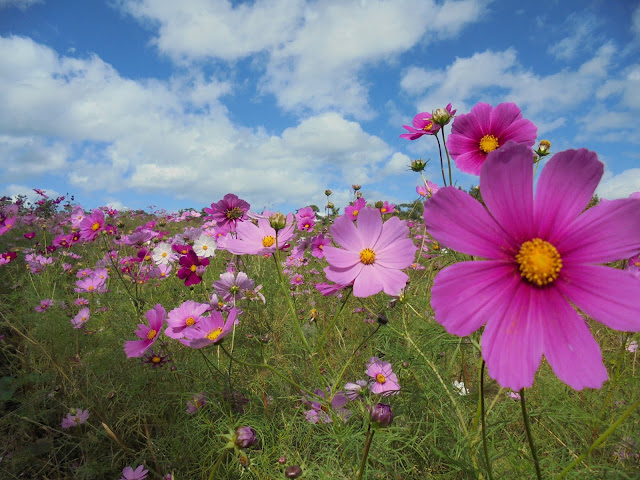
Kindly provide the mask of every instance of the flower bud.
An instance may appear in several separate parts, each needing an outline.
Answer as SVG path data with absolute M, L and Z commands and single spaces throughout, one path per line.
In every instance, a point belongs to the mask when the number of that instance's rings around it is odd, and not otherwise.
M 297 465 L 293 465 L 286 468 L 285 473 L 285 478 L 289 478 L 293 479 L 298 478 L 303 474 L 301 467 Z
M 330 189 L 326 189 L 325 191 L 325 195 L 328 196 L 329 196 L 333 193 L 332 192 Z
M 334 204 L 332 202 L 328 202 L 326 208 L 331 209 L 335 208 L 334 207 Z
M 287 222 L 286 218 L 282 213 L 278 212 L 270 216 L 269 221 L 271 226 L 276 232 L 285 228 L 286 226 L 286 222 Z
M 355 191 L 359 191 L 361 189 L 361 185 L 357 184 L 353 184 L 352 187 L 353 190 Z
M 373 425 L 380 428 L 384 428 L 388 427 L 392 423 L 394 416 L 390 406 L 390 405 L 379 403 L 374 406 L 370 408 L 370 420 Z
M 451 113 L 444 108 L 439 108 L 432 112 L 431 120 L 436 123 L 442 126 L 446 125 L 451 119 Z
M 388 323 L 388 319 L 384 313 L 380 313 L 382 314 L 378 314 L 377 318 L 377 322 L 381 325 L 385 325 Z
M 278 458 L 278 463 L 281 464 L 285 464 L 287 460 L 287 458 L 286 456 L 282 456 Z
M 426 166 L 426 162 L 421 159 L 415 159 L 417 160 L 412 160 L 410 165 L 410 169 L 415 172 L 420 172 L 424 170 Z
M 547 140 L 541 140 L 539 144 L 538 148 L 535 153 L 539 155 L 541 157 L 548 155 L 550 153 L 549 150 L 551 143 Z
M 362 192 L 358 191 L 357 193 L 356 191 L 356 197 L 359 198 L 357 199 L 362 198 Z
M 257 435 L 255 430 L 248 426 L 243 427 L 239 427 L 236 431 L 235 445 L 241 448 L 249 448 L 257 443 Z
M 374 205 L 376 209 L 381 209 L 384 205 L 382 201 L 376 201 Z

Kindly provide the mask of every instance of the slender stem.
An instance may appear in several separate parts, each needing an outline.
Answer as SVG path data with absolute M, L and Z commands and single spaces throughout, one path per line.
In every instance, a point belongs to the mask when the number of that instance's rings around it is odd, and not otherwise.
M 443 159 L 442 153 L 442 149 L 439 138 L 438 139 L 437 132 L 435 136 L 435 137 L 438 143 L 440 157 L 441 169 L 443 181 L 443 186 L 447 186 L 446 180 L 445 177 Z
M 359 474 L 358 475 L 357 480 L 361 480 L 366 466 L 366 462 L 369 452 L 372 441 L 375 431 L 371 429 L 371 425 L 369 424 L 363 455 L 360 466 Z
M 449 174 L 449 185 L 453 185 L 452 178 L 451 164 L 450 157 L 447 146 L 446 145 L 446 141 L 444 133 L 444 126 L 440 131 L 442 135 L 445 152 L 447 157 Z
M 628 409 L 624 411 L 622 415 L 604 432 L 588 447 L 588 449 L 570 463 L 558 476 L 556 480 L 560 480 L 579 463 L 592 453 L 592 451 L 605 441 L 614 430 L 629 416 L 640 406 L 640 399 L 637 399 Z
M 227 455 L 229 451 L 229 449 L 225 449 L 219 456 L 215 464 L 214 464 L 213 468 L 209 477 L 209 480 L 213 480 L 214 476 L 217 471 L 223 460 Z
M 480 397 L 481 417 L 482 437 L 483 447 L 487 472 L 489 480 L 493 480 L 492 468 L 488 452 L 486 429 L 485 416 L 484 382 L 485 362 L 483 359 L 481 366 L 480 383 Z
M 346 371 L 352 360 L 355 356 L 361 347 L 372 337 L 377 333 L 381 326 L 382 325 L 378 324 L 377 328 L 360 343 L 356 348 L 352 354 L 345 363 L 339 375 L 334 383 L 334 389 L 339 389 L 338 384 L 339 385 Z
M 347 294 L 345 295 L 341 305 L 339 311 L 335 314 L 331 324 L 327 328 L 318 342 L 315 349 L 316 353 L 321 349 L 325 342 L 329 332 L 334 326 L 337 320 L 344 309 L 349 298 L 352 292 L 352 289 L 348 289 Z
M 526 409 L 525 397 L 524 388 L 519 391 L 520 396 L 520 400 L 522 413 L 529 445 L 532 455 L 536 471 L 537 480 L 541 480 L 542 478 L 541 472 L 537 455 L 531 431 L 529 419 Z

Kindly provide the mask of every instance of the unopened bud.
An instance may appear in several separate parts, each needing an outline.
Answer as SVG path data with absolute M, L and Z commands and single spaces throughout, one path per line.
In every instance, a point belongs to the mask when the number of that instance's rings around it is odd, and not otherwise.
M 417 159 L 411 161 L 410 169 L 415 172 L 420 172 L 424 170 L 426 166 L 426 162 L 421 159 Z
M 301 467 L 297 465 L 293 465 L 286 468 L 285 473 L 285 478 L 295 479 L 300 477 L 303 473 Z
M 379 403 L 370 408 L 370 420 L 374 427 L 384 428 L 388 427 L 392 423 L 394 416 L 390 406 L 390 405 Z
M 328 196 L 329 196 L 333 193 L 332 192 L 330 189 L 326 189 L 325 191 L 325 195 Z
M 537 149 L 536 153 L 541 157 L 549 154 L 549 149 L 551 145 L 551 143 L 547 140 L 541 140 Z
M 270 216 L 269 221 L 272 228 L 277 231 L 281 230 L 286 227 L 287 222 L 286 218 L 282 213 L 278 212 Z
M 384 204 L 383 203 L 382 201 L 376 201 L 374 205 L 375 205 L 375 208 L 380 209 L 382 208 Z
M 431 120 L 436 123 L 442 126 L 446 125 L 451 119 L 451 114 L 444 108 L 439 108 L 432 112 Z
M 353 183 L 352 188 L 355 191 L 359 191 L 361 189 L 361 185 L 359 184 L 354 184 Z
M 235 445 L 241 448 L 248 448 L 256 444 L 258 440 L 257 437 L 256 431 L 252 428 L 248 426 L 240 427 L 236 429 Z

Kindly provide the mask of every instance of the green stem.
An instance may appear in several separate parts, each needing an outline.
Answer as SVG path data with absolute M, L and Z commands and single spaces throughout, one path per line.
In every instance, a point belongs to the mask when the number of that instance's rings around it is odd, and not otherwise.
M 532 455 L 536 471 L 537 480 L 541 480 L 542 478 L 541 472 L 537 455 L 531 431 L 529 419 L 526 409 L 525 397 L 524 388 L 519 391 L 520 396 L 520 400 L 522 413 L 526 432 L 529 445 Z
M 444 170 L 443 158 L 442 153 L 442 148 L 437 133 L 436 133 L 435 137 L 437 141 L 439 149 L 439 153 L 441 166 L 441 169 L 443 181 L 443 186 L 447 186 L 446 181 Z M 425 180 L 425 184 L 426 186 L 426 182 Z
M 446 141 L 444 133 L 444 125 L 440 131 L 442 135 L 445 152 L 447 157 L 449 174 L 449 185 L 453 185 L 452 179 L 451 162 L 450 157 L 447 146 L 446 145 Z
M 348 289 L 347 294 L 345 295 L 339 310 L 335 315 L 331 324 L 327 328 L 318 342 L 315 349 L 316 354 L 321 349 L 325 342 L 329 332 L 334 326 L 345 307 L 348 300 L 351 294 L 352 289 Z
M 624 411 L 622 415 L 604 432 L 588 447 L 588 449 L 570 463 L 558 476 L 556 480 L 559 480 L 565 477 L 567 473 L 573 469 L 576 465 L 582 461 L 588 456 L 601 444 L 607 439 L 616 428 L 640 406 L 640 399 L 637 399 L 628 409 Z
M 215 464 L 209 477 L 209 480 L 213 480 L 214 476 L 222 462 L 227 455 L 229 451 L 229 449 L 225 449 L 219 456 Z
M 482 437 L 483 447 L 487 472 L 489 480 L 493 480 L 492 468 L 488 452 L 487 439 L 486 433 L 485 412 L 484 385 L 485 361 L 483 360 L 481 365 L 480 384 L 480 396 L 481 418 Z
M 346 371 L 352 360 L 360 349 L 369 339 L 375 335 L 381 326 L 382 325 L 378 324 L 377 328 L 359 344 L 348 359 L 334 383 L 334 389 L 339 389 L 338 384 L 339 385 Z
M 363 455 L 360 466 L 359 474 L 358 475 L 357 480 L 361 480 L 366 466 L 366 463 L 372 441 L 375 431 L 371 429 L 371 425 L 369 424 Z

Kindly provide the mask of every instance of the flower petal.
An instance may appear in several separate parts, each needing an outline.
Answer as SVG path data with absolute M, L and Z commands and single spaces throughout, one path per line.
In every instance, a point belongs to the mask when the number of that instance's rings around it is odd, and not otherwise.
M 384 277 L 381 273 L 381 269 L 376 268 L 374 265 L 362 265 L 362 268 L 360 272 L 353 281 L 353 295 L 357 297 L 362 298 L 377 294 L 378 293 L 383 290 L 384 284 Z M 338 283 L 343 283 L 331 278 L 327 274 L 327 278 Z
M 354 266 L 360 262 L 360 255 L 358 251 L 346 250 L 330 246 L 323 247 L 324 254 L 327 261 L 332 267 L 344 269 L 345 268 L 349 268 Z
M 336 219 L 330 228 L 330 232 L 335 242 L 339 245 L 348 250 L 357 251 L 359 252 L 363 248 L 358 231 L 353 221 L 346 215 L 342 215 Z
M 538 230 L 537 234 L 540 238 L 548 240 L 555 245 L 571 222 L 577 218 L 587 205 L 593 194 L 603 173 L 603 164 L 598 161 L 596 154 L 585 149 L 569 150 L 555 154 L 542 170 L 536 189 L 534 213 Z
M 567 228 L 565 237 L 555 244 L 563 259 L 563 263 L 605 263 L 631 257 L 640 251 L 640 199 L 620 199 L 602 203 L 588 210 Z
M 510 257 L 508 252 L 516 248 L 496 222 L 479 202 L 466 193 L 450 186 L 441 189 L 425 202 L 425 207 L 423 215 L 427 231 L 432 235 L 434 239 L 452 249 L 472 255 L 493 259 L 506 259 Z
M 377 208 L 365 207 L 359 211 L 357 218 L 357 230 L 363 247 L 371 247 L 376 244 L 382 231 L 383 225 L 380 211 Z
M 544 339 L 545 291 L 533 287 L 526 282 L 520 281 L 511 297 L 499 303 L 495 312 L 487 322 L 482 338 L 482 355 L 487 364 L 489 374 L 503 387 L 516 391 L 533 385 L 534 377 L 542 359 Z
M 379 265 L 388 268 L 392 268 L 401 269 L 406 268 L 413 263 L 417 248 L 409 238 L 404 238 L 394 242 L 382 250 L 375 250 L 376 259 L 375 262 Z
M 563 266 L 560 276 L 554 283 L 557 289 L 570 301 L 586 314 L 596 320 L 616 330 L 635 332 L 640 330 L 640 316 L 638 312 L 638 300 L 640 296 L 640 282 L 632 273 L 607 267 L 595 265 L 576 265 L 571 264 Z
M 585 388 L 600 388 L 608 376 L 603 363 L 601 351 L 584 320 L 577 313 L 574 309 L 561 295 L 557 289 L 549 288 L 545 293 L 544 344 L 544 354 L 551 367 L 560 380 L 577 390 Z
M 481 169 L 480 180 L 480 190 L 484 201 L 489 211 L 499 225 L 520 243 L 532 238 L 533 228 L 533 159 L 531 149 L 525 145 L 513 142 L 508 142 L 504 146 L 489 154 Z
M 435 277 L 433 286 L 431 290 L 431 304 L 435 314 L 436 321 L 444 326 L 448 332 L 460 336 L 469 335 L 481 327 L 488 319 L 492 317 L 502 304 L 508 303 L 514 293 L 520 278 L 514 266 L 495 261 L 472 261 L 458 263 L 444 269 Z

